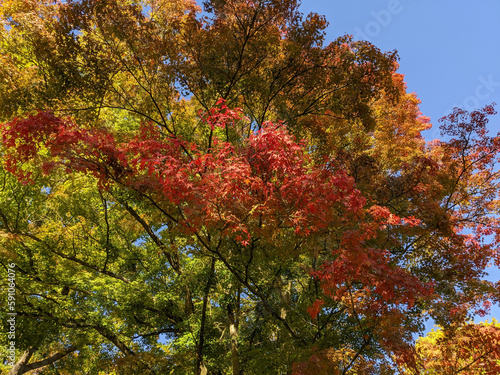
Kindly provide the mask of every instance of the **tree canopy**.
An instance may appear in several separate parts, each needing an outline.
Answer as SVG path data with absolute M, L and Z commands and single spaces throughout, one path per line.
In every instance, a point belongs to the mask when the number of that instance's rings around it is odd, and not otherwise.
M 419 111 L 417 95 L 407 92 L 394 52 L 382 52 L 370 43 L 343 36 L 324 46 L 326 20 L 318 14 L 301 15 L 298 0 L 213 0 L 198 4 L 189 0 L 71 0 L 63 2 L 44 0 L 4 0 L 0 9 L 0 151 L 2 156 L 0 194 L 0 263 L 6 274 L 15 263 L 16 366 L 4 359 L 3 369 L 17 375 L 36 369 L 41 374 L 341 374 L 498 373 L 500 353 L 498 323 L 475 325 L 467 323 L 473 314 L 485 314 L 491 303 L 499 302 L 499 286 L 485 279 L 487 265 L 499 265 L 499 135 L 488 134 L 488 117 L 495 114 L 494 104 L 469 112 L 457 108 L 441 121 L 442 139 L 426 143 L 421 134 L 432 125 Z M 429 316 L 444 328 L 414 343 Z M 2 333 L 2 344 L 11 341 Z

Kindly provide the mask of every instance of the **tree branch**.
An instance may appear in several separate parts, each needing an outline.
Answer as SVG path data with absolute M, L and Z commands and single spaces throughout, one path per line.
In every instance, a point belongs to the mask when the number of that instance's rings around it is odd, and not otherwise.
M 31 363 L 31 364 L 23 366 L 22 371 L 17 374 L 20 375 L 26 372 L 46 366 L 57 361 L 58 360 L 75 351 L 79 348 L 73 345 L 43 360 Z

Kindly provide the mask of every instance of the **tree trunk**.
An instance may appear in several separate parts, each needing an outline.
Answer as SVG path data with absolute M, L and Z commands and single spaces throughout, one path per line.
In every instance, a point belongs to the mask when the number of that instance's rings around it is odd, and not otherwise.
M 239 330 L 239 325 L 240 295 L 241 293 L 240 288 L 238 288 L 236 302 L 236 308 L 237 309 L 233 310 L 231 305 L 228 305 L 229 331 L 231 342 L 231 349 L 232 367 L 233 375 L 240 375 L 239 356 L 238 346 Z
M 16 363 L 11 369 L 8 374 L 9 375 L 20 375 L 24 373 L 23 370 L 24 366 L 28 363 L 31 357 L 36 350 L 34 347 L 30 347 L 29 349 L 25 351 Z
M 25 351 L 19 360 L 15 365 L 9 372 L 8 375 L 21 375 L 25 373 L 36 369 L 41 368 L 55 362 L 60 359 L 73 352 L 77 350 L 77 346 L 71 346 L 67 348 L 60 351 L 51 356 L 39 361 L 28 364 L 31 357 L 36 350 L 35 348 L 31 348 Z
M 210 272 L 205 289 L 204 297 L 203 298 L 202 313 L 200 325 L 200 336 L 198 341 L 196 357 L 197 358 L 195 372 L 196 375 L 207 375 L 207 370 L 203 362 L 204 331 L 205 326 L 206 322 L 206 312 L 209 299 L 209 295 L 212 282 L 213 275 L 215 271 L 215 258 L 212 258 Z

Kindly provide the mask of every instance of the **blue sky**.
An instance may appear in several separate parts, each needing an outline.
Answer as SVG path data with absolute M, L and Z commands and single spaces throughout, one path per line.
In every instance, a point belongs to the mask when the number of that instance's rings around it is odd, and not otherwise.
M 400 73 L 404 74 L 410 92 L 416 92 L 422 101 L 421 108 L 423 114 L 430 117 L 436 129 L 430 131 L 425 137 L 438 138 L 437 120 L 452 109 L 455 105 L 466 108 L 481 107 L 494 101 L 500 104 L 500 0 L 457 1 L 445 0 L 350 0 L 304 0 L 301 6 L 302 13 L 316 12 L 325 15 L 330 24 L 327 30 L 327 42 L 334 40 L 338 36 L 351 33 L 355 38 L 368 40 L 384 51 L 397 50 L 400 57 Z M 491 123 L 490 129 L 500 131 L 500 119 L 497 115 L 497 124 Z
M 301 10 L 304 14 L 315 12 L 326 16 L 329 23 L 326 41 L 327 43 L 344 34 L 350 34 L 360 40 L 368 40 L 383 51 L 397 50 L 400 57 L 400 73 L 404 74 L 410 92 L 415 92 L 422 102 L 420 107 L 423 114 L 430 117 L 434 127 L 424 134 L 427 140 L 439 138 L 438 119 L 447 114 L 456 106 L 470 110 L 494 102 L 498 103 L 496 108 L 500 113 L 500 0 L 490 0 L 467 1 L 463 0 L 324 0 L 303 0 Z M 500 116 L 496 115 L 489 123 L 489 131 L 496 133 L 500 131 Z M 492 309 L 490 317 L 475 319 L 478 321 L 493 317 L 500 319 L 500 308 L 497 306 Z M 490 279 L 497 282 L 500 278 L 500 271 L 494 269 L 490 274 Z

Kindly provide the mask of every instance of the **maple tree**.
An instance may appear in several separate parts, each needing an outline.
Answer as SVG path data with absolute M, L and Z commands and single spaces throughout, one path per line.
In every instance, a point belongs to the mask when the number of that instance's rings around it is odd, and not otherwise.
M 370 374 L 436 368 L 442 364 L 427 363 L 424 338 L 414 347 L 413 338 L 429 315 L 446 328 L 477 341 L 486 328 L 464 325 L 472 313 L 483 313 L 499 299 L 498 286 L 484 280 L 486 266 L 493 261 L 498 267 L 498 155 L 500 136 L 488 136 L 486 124 L 495 111 L 492 105 L 469 113 L 458 109 L 442 120 L 443 140 L 426 143 L 420 133 L 431 126 L 419 110 L 416 95 L 408 94 L 393 53 L 383 53 L 367 42 L 356 42 L 346 35 L 323 47 L 325 20 L 314 13 L 303 20 L 296 1 L 206 1 L 204 16 L 192 1 L 71 1 L 65 2 L 8 0 L 2 4 L 0 110 L 3 183 L 0 204 L 1 265 L 16 263 L 17 375 L 37 368 L 44 373 L 149 374 L 221 373 Z M 464 362 L 475 356 L 475 352 L 466 352 Z M 444 349 L 440 362 L 450 361 Z

